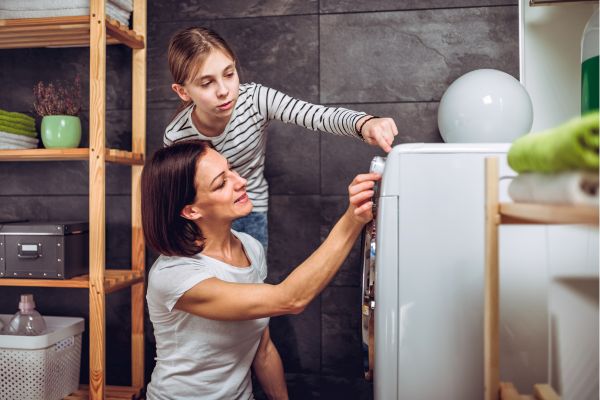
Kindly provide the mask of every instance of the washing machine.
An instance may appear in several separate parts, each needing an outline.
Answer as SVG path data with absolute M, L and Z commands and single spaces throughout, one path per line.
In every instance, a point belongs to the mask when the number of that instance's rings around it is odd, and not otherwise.
M 374 399 L 379 400 L 460 400 L 481 399 L 483 395 L 484 220 L 485 216 L 484 159 L 490 156 L 499 157 L 501 177 L 515 175 L 505 162 L 509 144 L 420 144 L 396 145 L 385 159 L 374 159 L 372 165 L 383 170 L 383 176 L 376 189 L 375 220 L 364 228 L 362 249 L 362 336 L 365 359 L 365 377 L 374 381 Z M 502 295 L 501 340 L 501 373 L 504 378 L 525 385 L 548 381 L 548 336 L 546 234 L 545 227 L 535 226 L 508 227 L 502 226 L 500 244 Z M 500 201 L 507 201 L 507 181 L 501 180 Z

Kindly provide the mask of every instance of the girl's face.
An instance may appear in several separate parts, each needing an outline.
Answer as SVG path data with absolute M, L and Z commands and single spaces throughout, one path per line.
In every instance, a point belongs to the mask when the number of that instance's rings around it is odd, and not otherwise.
M 184 85 L 173 84 L 172 87 L 182 100 L 187 101 L 191 100 L 195 105 L 197 110 L 201 115 L 205 115 L 210 118 L 224 119 L 228 120 L 231 115 L 239 94 L 239 78 L 234 61 L 224 52 L 218 49 L 213 49 L 209 54 L 195 76 L 191 77 Z
M 209 148 L 204 155 L 200 157 L 197 163 L 195 180 L 196 192 L 196 197 L 192 206 L 203 221 L 231 221 L 250 213 L 253 206 L 246 193 L 246 179 L 241 178 L 236 172 L 231 170 L 226 159 L 216 151 Z

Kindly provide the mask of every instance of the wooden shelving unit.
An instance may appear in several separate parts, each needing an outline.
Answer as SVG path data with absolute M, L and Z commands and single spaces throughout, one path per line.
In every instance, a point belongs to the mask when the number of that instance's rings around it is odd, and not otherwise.
M 519 394 L 511 383 L 500 383 L 499 368 L 499 249 L 498 244 L 500 224 L 582 224 L 599 226 L 599 207 L 587 206 L 560 206 L 535 204 L 505 203 L 499 202 L 499 191 L 498 187 L 499 175 L 498 158 L 487 158 L 485 167 L 486 181 L 485 274 L 484 341 L 484 400 L 511 399 L 519 400 L 525 398 L 547 400 L 561 399 L 554 391 L 550 385 L 544 383 L 534 385 L 534 397 L 527 397 Z
M 106 17 L 105 10 L 106 0 L 90 0 L 90 16 L 0 20 L 0 49 L 85 46 L 90 48 L 89 115 L 89 148 L 63 149 L 0 150 L 0 161 L 89 161 L 89 274 L 65 280 L 20 279 L 0 278 L 0 286 L 21 286 L 89 289 L 89 385 L 83 385 L 66 399 L 134 399 L 140 396 L 144 385 L 144 310 L 145 248 L 141 224 L 141 173 L 145 155 L 146 105 L 146 0 L 133 0 L 133 30 Z M 106 269 L 105 252 L 106 162 L 131 166 L 132 174 L 131 200 L 132 214 L 131 229 L 132 237 L 131 270 Z M 122 44 L 132 48 L 132 151 L 127 151 L 106 148 L 106 48 L 107 44 Z M 106 346 L 105 295 L 131 286 L 132 351 L 131 387 L 106 386 L 105 354 Z

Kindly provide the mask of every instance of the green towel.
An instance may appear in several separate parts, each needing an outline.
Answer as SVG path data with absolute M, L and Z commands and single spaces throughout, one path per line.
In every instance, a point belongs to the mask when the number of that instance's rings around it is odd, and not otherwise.
M 19 123 L 11 122 L 0 120 L 0 129 L 3 130 L 6 128 L 18 129 L 19 130 L 27 132 L 34 133 L 36 132 L 35 127 L 27 126 L 25 126 Z
M 33 137 L 37 137 L 37 133 L 34 129 L 34 131 L 28 129 L 24 129 L 8 125 L 4 123 L 0 123 L 0 131 L 10 133 L 23 135 Z
M 0 116 L 2 117 L 6 117 L 20 121 L 22 121 L 22 123 L 29 124 L 35 124 L 35 119 L 32 117 L 22 113 L 16 112 L 9 112 L 5 110 L 1 109 L 0 110 Z
M 20 128 L 26 129 L 35 130 L 35 122 L 17 118 L 5 116 L 0 115 L 0 123 L 8 123 L 17 125 L 17 127 L 22 127 Z
M 550 173 L 568 170 L 598 170 L 599 166 L 599 112 L 592 112 L 545 131 L 528 134 L 514 141 L 511 146 L 508 153 L 508 163 L 515 172 L 535 172 Z

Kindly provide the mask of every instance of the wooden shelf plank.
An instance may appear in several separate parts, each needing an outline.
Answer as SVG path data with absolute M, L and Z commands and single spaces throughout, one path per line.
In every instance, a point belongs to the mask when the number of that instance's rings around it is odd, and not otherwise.
M 598 225 L 599 221 L 599 211 L 598 207 L 588 206 L 564 206 L 521 203 L 499 203 L 499 212 L 502 224 L 579 224 Z
M 134 387 L 118 386 L 114 386 L 106 385 L 106 400 L 136 400 L 141 398 L 141 389 Z M 80 400 L 89 398 L 89 389 L 88 385 L 80 385 L 79 389 L 75 392 L 64 398 L 64 400 Z
M 89 148 L 75 148 L 73 149 L 36 149 L 0 150 L 0 161 L 74 161 L 79 160 L 87 161 L 89 158 Z M 144 158 L 143 154 L 114 149 L 106 149 L 105 157 L 107 162 L 129 165 L 144 165 Z
M 32 18 L 0 20 L 0 49 L 44 47 L 88 47 L 90 40 L 90 16 L 66 16 L 62 17 Z M 123 44 L 133 49 L 144 49 L 144 37 L 118 22 L 107 17 L 105 21 L 107 38 L 107 44 Z
M 75 288 L 89 288 L 89 275 L 83 275 L 68 279 L 63 280 L 49 279 L 24 279 L 0 278 L 0 286 L 40 287 Z M 111 293 L 127 287 L 135 285 L 144 282 L 144 271 L 106 269 L 105 272 L 104 284 L 105 288 L 105 293 Z
M 2 278 L 0 280 L 0 286 L 10 286 L 33 287 L 49 287 L 72 288 L 88 288 L 89 284 L 88 275 L 83 275 L 68 279 L 63 280 L 53 279 L 24 279 Z

